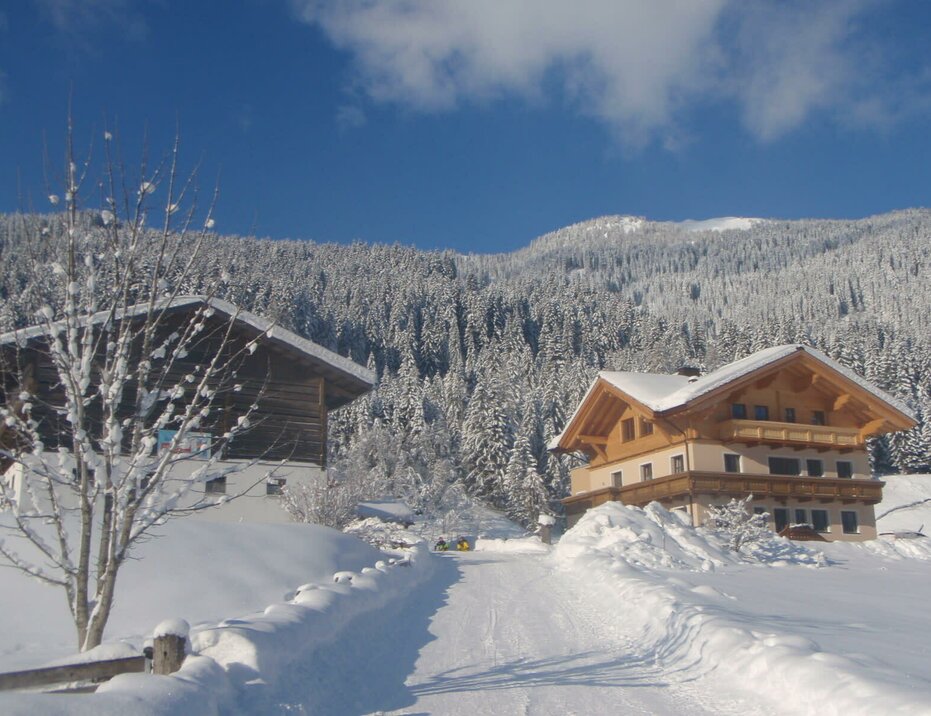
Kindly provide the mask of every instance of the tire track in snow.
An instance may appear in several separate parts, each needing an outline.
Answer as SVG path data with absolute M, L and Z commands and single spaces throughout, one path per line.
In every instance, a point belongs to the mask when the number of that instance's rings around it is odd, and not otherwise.
M 457 560 L 463 576 L 449 588 L 448 602 L 434 614 L 429 630 L 437 638 L 424 646 L 406 685 L 416 702 L 407 708 L 392 712 L 398 714 L 589 714 L 612 713 L 661 715 L 666 714 L 759 714 L 754 705 L 706 692 L 707 681 L 690 682 L 685 674 L 666 674 L 651 653 L 638 653 L 635 636 L 623 631 L 623 604 L 615 614 L 603 614 L 586 600 L 586 585 L 552 569 L 545 556 L 482 552 L 440 556 Z

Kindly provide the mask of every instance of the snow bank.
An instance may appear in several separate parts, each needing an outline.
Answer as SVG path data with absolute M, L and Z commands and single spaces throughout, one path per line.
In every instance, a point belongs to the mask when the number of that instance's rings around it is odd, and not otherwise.
M 591 552 L 606 555 L 633 568 L 713 571 L 716 566 L 744 563 L 747 559 L 776 565 L 793 564 L 820 566 L 824 561 L 822 555 L 775 535 L 756 545 L 747 545 L 739 555 L 729 550 L 724 539 L 710 531 L 691 527 L 686 516 L 667 510 L 658 503 L 652 503 L 643 509 L 612 502 L 586 513 L 575 526 L 564 535 L 559 543 L 559 553 L 564 562 Z
M 203 630 L 193 637 L 192 648 L 198 654 L 211 659 L 224 668 L 240 687 L 258 678 L 273 687 L 292 664 L 313 658 L 320 651 L 319 658 L 326 659 L 326 648 L 334 648 L 345 628 L 361 615 L 375 612 L 398 600 L 408 597 L 413 589 L 430 574 L 432 558 L 424 542 L 419 543 L 401 558 L 378 563 L 359 572 L 343 571 L 335 573 L 328 582 L 304 584 L 289 601 L 270 605 L 261 613 L 222 623 L 215 628 Z
M 550 551 L 551 547 L 542 543 L 539 537 L 533 536 L 521 538 L 477 538 L 474 549 L 478 551 L 533 554 L 546 553 Z
M 138 646 L 120 642 L 100 646 L 97 656 L 138 654 L 156 619 L 151 614 L 216 614 L 210 623 L 196 622 L 190 636 L 191 653 L 178 673 L 168 676 L 128 674 L 113 678 L 92 695 L 0 694 L 0 713 L 39 716 L 44 713 L 109 714 L 209 714 L 229 712 L 238 706 L 246 685 L 258 681 L 273 684 L 290 664 L 331 646 L 354 619 L 406 598 L 431 571 L 433 559 L 423 542 L 389 557 L 353 537 L 314 525 L 237 525 L 177 522 L 165 538 L 146 544 L 149 558 L 132 564 L 117 604 L 124 607 L 130 597 L 148 606 L 153 591 L 158 610 L 135 611 Z M 18 620 L 27 624 L 12 630 L 13 634 L 32 632 L 31 640 L 43 638 L 43 614 L 31 608 L 14 589 L 29 585 L 53 594 L 64 609 L 64 599 L 57 591 L 41 587 L 10 570 L 2 570 L 3 578 L 16 587 L 4 591 L 6 608 L 2 617 L 5 650 L 13 648 L 5 631 Z M 231 603 L 255 608 L 264 594 L 274 601 L 262 611 L 217 623 Z M 168 587 L 156 587 L 150 577 L 169 556 L 175 580 Z M 155 632 L 184 633 L 184 619 L 169 619 L 157 625 Z M 292 575 L 289 588 L 281 580 L 284 574 Z M 72 628 L 60 636 L 73 639 Z M 201 540 L 180 540 L 196 534 Z M 224 614 L 244 613 L 242 608 Z M 70 664 L 72 656 L 59 659 Z M 213 557 L 205 561 L 204 551 Z
M 589 511 L 562 539 L 553 552 L 556 565 L 584 580 L 593 598 L 603 602 L 606 614 L 619 612 L 642 631 L 643 647 L 653 652 L 664 669 L 686 670 L 698 674 L 714 671 L 738 687 L 769 698 L 786 713 L 869 714 L 884 713 L 931 714 L 931 684 L 898 672 L 867 655 L 850 653 L 844 656 L 823 651 L 815 639 L 792 628 L 804 622 L 803 616 L 828 605 L 818 617 L 823 632 L 830 619 L 837 619 L 837 607 L 831 605 L 831 592 L 805 593 L 811 580 L 799 579 L 799 565 L 814 566 L 826 564 L 822 556 L 779 538 L 766 542 L 758 554 L 770 564 L 751 565 L 726 550 L 716 535 L 684 525 L 676 516 L 654 504 L 644 510 L 609 503 Z M 776 615 L 755 611 L 755 603 L 732 597 L 729 582 L 751 594 L 754 583 L 768 585 L 768 597 L 782 589 L 784 612 Z M 804 569 L 802 575 L 833 571 Z M 716 577 L 716 586 L 706 583 Z
M 183 616 L 196 630 L 204 625 L 213 625 L 232 614 L 242 614 L 279 599 L 303 582 L 325 580 L 338 570 L 360 570 L 382 558 L 382 553 L 359 540 L 327 528 L 308 524 L 238 524 L 176 519 L 169 523 L 132 553 L 135 558 L 125 564 L 119 576 L 114 608 L 105 633 L 106 642 L 124 642 L 118 655 L 139 654 L 154 626 L 169 616 Z M 10 568 L 0 569 L 0 587 L 5 608 L 0 611 L 0 672 L 42 667 L 50 662 L 69 663 L 82 659 L 76 652 L 76 637 L 63 590 L 37 582 Z

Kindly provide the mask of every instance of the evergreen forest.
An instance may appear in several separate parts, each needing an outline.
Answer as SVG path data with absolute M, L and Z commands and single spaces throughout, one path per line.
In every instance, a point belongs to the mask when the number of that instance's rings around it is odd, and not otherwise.
M 617 216 L 599 218 L 555 231 L 510 254 L 480 255 L 420 250 L 402 245 L 337 244 L 211 235 L 185 293 L 200 293 L 219 282 L 223 297 L 377 371 L 378 389 L 330 416 L 330 468 L 336 484 L 353 481 L 372 497 L 398 496 L 420 509 L 434 509 L 454 492 L 487 502 L 527 525 L 541 512 L 559 513 L 575 456 L 552 457 L 547 450 L 599 370 L 671 372 L 686 364 L 708 371 L 765 347 L 794 341 L 813 345 L 910 404 L 920 421 L 915 430 L 872 441 L 871 454 L 875 473 L 931 471 L 931 270 L 931 210 L 906 210 L 859 220 L 759 221 L 747 230 L 691 231 L 683 225 Z M 49 293 L 47 238 L 63 230 L 56 215 L 0 215 L 0 331 L 30 324 Z M 99 216 L 83 214 L 84 240 L 105 250 Z

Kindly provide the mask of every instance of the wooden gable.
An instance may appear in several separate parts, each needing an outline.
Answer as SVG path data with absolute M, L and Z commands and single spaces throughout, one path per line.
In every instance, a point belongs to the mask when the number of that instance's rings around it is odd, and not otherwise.
M 851 379 L 805 351 L 798 351 L 722 386 L 681 407 L 671 410 L 666 414 L 687 416 L 691 425 L 696 428 L 707 422 L 715 423 L 731 418 L 731 404 L 744 404 L 748 410 L 747 419 L 754 420 L 754 406 L 766 406 L 769 412 L 766 421 L 813 424 L 815 412 L 821 413 L 827 424 L 842 428 L 856 428 L 860 442 L 869 437 L 914 427 L 915 420 L 859 382 Z M 787 410 L 793 411 L 793 419 L 788 421 Z

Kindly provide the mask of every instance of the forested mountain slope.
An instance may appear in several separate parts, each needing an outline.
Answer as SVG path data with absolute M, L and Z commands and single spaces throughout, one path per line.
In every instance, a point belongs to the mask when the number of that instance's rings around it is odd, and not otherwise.
M 212 236 L 197 279 L 183 290 L 196 293 L 222 272 L 226 297 L 328 347 L 377 369 L 382 381 L 376 392 L 333 416 L 331 431 L 336 474 L 360 478 L 375 493 L 394 493 L 429 507 L 452 485 L 497 504 L 525 522 L 566 494 L 569 458 L 553 459 L 545 451 L 598 369 L 672 371 L 687 362 L 708 370 L 772 344 L 801 341 L 815 345 L 905 400 L 920 414 L 920 427 L 872 446 L 876 470 L 931 470 L 931 425 L 924 419 L 931 407 L 931 270 L 931 211 L 908 210 L 856 221 L 759 221 L 746 230 L 694 231 L 691 226 L 624 217 L 605 217 L 560 229 L 511 254 L 467 255 L 382 245 L 341 245 Z M 61 230 L 56 216 L 0 216 L 0 329 L 26 324 L 41 303 L 50 273 L 36 268 L 46 261 L 44 237 Z M 99 241 L 96 216 L 86 215 L 87 241 Z

